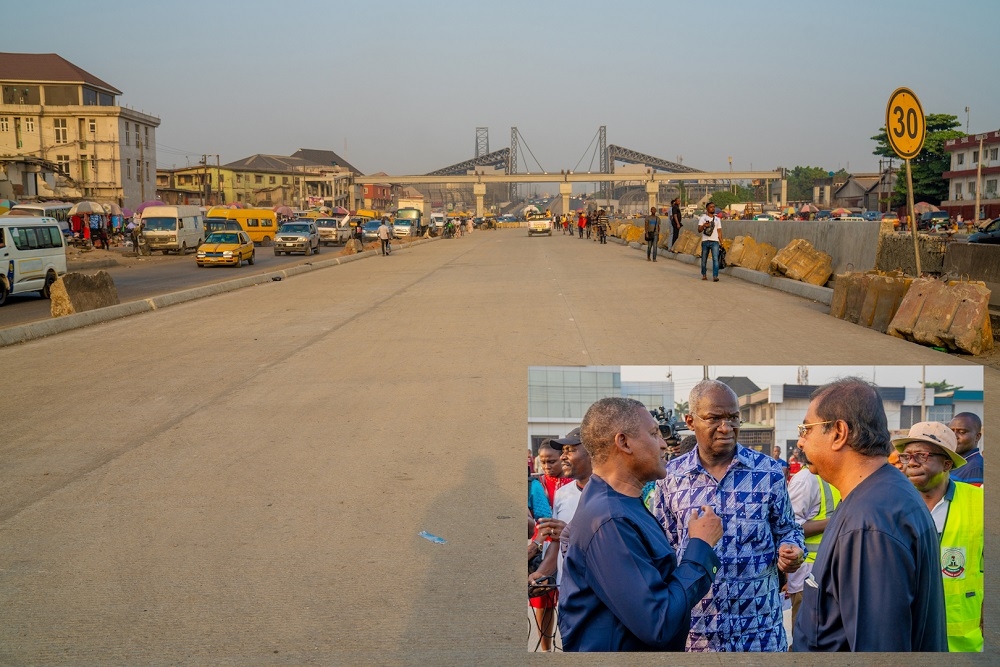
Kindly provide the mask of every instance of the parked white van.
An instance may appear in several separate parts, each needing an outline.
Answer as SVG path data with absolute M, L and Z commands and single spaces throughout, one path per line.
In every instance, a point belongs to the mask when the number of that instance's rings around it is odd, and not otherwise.
M 51 217 L 5 216 L 0 218 L 0 307 L 6 302 L 8 295 L 36 291 L 44 298 L 49 298 L 51 286 L 59 276 L 64 275 L 67 270 L 65 241 L 57 220 Z
M 196 206 L 157 206 L 146 208 L 142 214 L 142 220 L 144 236 L 152 252 L 158 250 L 166 254 L 172 251 L 184 254 L 189 250 L 196 250 L 204 240 L 205 234 L 200 208 Z

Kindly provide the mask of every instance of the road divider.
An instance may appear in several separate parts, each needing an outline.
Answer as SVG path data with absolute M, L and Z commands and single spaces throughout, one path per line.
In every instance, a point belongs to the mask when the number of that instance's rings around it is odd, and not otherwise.
M 278 270 L 198 287 L 131 302 L 107 306 L 32 323 L 0 329 L 0 347 L 22 343 L 71 330 L 156 310 L 181 303 L 274 281 L 375 256 L 379 254 L 377 250 L 368 250 L 354 255 L 335 257 Z M 394 252 L 426 243 L 438 241 L 439 237 L 416 240 L 400 246 Z

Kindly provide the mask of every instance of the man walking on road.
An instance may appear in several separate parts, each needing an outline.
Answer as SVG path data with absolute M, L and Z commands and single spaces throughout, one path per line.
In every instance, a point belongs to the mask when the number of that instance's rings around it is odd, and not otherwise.
M 825 531 L 811 574 L 806 579 L 799 613 L 795 623 L 793 650 L 826 652 L 851 651 L 916 652 L 948 650 L 940 545 L 937 528 L 920 495 L 904 475 L 886 460 L 892 448 L 884 407 L 876 386 L 858 378 L 844 378 L 820 387 L 813 394 L 799 432 L 799 447 L 805 452 L 813 472 L 837 488 L 843 497 Z
M 904 472 L 922 497 L 933 519 L 940 538 L 941 567 L 948 634 L 948 651 L 953 652 L 982 652 L 984 647 L 983 622 L 984 569 L 983 564 L 984 530 L 984 497 L 982 488 L 951 479 L 950 470 L 967 466 L 966 461 L 957 450 L 957 439 L 951 429 L 940 423 L 922 422 L 912 426 L 907 436 L 894 439 L 893 443 L 904 466 Z
M 670 221 L 671 225 L 671 235 L 670 248 L 672 248 L 676 242 L 682 225 L 681 222 L 681 214 L 679 204 L 679 198 L 675 198 L 671 203 Z
M 377 234 L 380 240 L 381 246 L 381 254 L 384 256 L 390 254 L 391 250 L 389 242 L 390 238 L 390 231 L 386 219 L 383 218 L 380 226 L 378 227 Z
M 645 239 L 647 243 L 647 261 L 656 261 L 660 227 L 660 222 L 659 218 L 656 214 L 656 207 L 650 208 L 650 213 L 645 220 Z
M 700 216 L 698 223 L 698 229 L 701 234 L 701 272 L 702 280 L 707 280 L 706 272 L 707 256 L 711 253 L 713 265 L 713 281 L 718 282 L 720 250 L 722 239 L 721 219 L 715 213 L 715 203 L 709 202 L 706 207 L 706 214 Z

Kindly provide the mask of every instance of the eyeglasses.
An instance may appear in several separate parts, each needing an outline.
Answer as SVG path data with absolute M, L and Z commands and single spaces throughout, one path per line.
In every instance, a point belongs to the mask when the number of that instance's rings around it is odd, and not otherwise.
M 800 438 L 805 436 L 808 432 L 811 427 L 820 425 L 824 425 L 828 424 L 833 423 L 834 420 L 827 420 L 829 421 L 824 421 L 806 424 L 800 424 L 797 426 L 798 432 Z
M 898 454 L 899 460 L 903 465 L 907 465 L 912 460 L 918 465 L 924 465 L 932 455 L 945 458 L 950 458 L 943 454 L 928 452 L 914 452 L 912 453 L 902 453 Z
M 743 421 L 739 415 L 721 416 L 711 416 L 708 418 L 704 418 L 692 412 L 693 416 L 709 425 L 711 427 L 715 428 L 720 426 L 724 423 L 728 424 L 731 428 L 738 428 L 742 425 Z

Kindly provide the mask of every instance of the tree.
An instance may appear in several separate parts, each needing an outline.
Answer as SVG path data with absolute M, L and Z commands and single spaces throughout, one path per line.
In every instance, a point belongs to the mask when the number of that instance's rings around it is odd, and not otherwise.
M 718 191 L 713 194 L 710 201 L 715 204 L 717 209 L 723 209 L 731 204 L 738 202 L 738 197 L 728 190 Z
M 924 388 L 930 388 L 934 389 L 935 393 L 943 393 L 962 389 L 962 386 L 957 386 L 951 385 L 946 381 L 932 382 L 924 382 Z
M 824 178 L 828 178 L 828 170 L 820 167 L 802 166 L 796 166 L 786 172 L 787 188 L 787 199 L 791 201 L 812 201 L 813 197 L 813 188 L 816 180 Z
M 925 201 L 936 205 L 948 198 L 948 183 L 941 175 L 950 169 L 950 154 L 944 150 L 944 144 L 948 140 L 966 136 L 964 132 L 954 129 L 962 126 L 956 116 L 948 114 L 930 114 L 925 117 L 926 123 L 926 138 L 920 154 L 911 161 L 914 202 Z M 907 187 L 904 167 L 899 170 L 890 206 L 895 207 L 905 205 Z M 885 157 L 898 157 L 889 144 L 884 125 L 877 134 L 870 138 L 877 143 L 873 154 Z
M 689 409 L 689 405 L 687 401 L 681 402 L 675 402 L 674 407 L 674 414 L 680 418 L 684 415 L 688 414 Z

